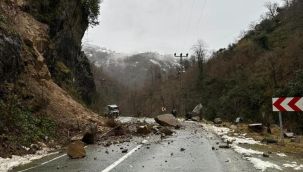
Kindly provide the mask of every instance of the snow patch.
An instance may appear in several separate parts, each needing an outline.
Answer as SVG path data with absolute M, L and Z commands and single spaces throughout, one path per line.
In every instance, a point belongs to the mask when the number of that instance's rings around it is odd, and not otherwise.
M 253 164 L 255 168 L 259 170 L 264 171 L 268 168 L 273 168 L 278 170 L 282 170 L 283 169 L 279 166 L 275 164 L 268 161 L 264 161 L 260 159 L 252 157 L 247 157 L 249 158 L 245 158 Z
M 224 142 L 231 142 L 237 144 L 262 144 L 258 141 L 256 141 L 252 138 L 246 138 L 242 136 L 243 137 L 233 137 L 225 135 L 223 135 L 222 138 Z
M 225 127 L 217 127 L 212 125 L 206 124 L 202 124 L 202 125 L 206 130 L 214 133 L 220 136 L 228 134 L 230 131 L 230 129 Z
M 263 152 L 250 149 L 246 149 L 241 147 L 234 144 L 233 143 L 232 147 L 236 152 L 245 156 L 249 156 L 253 154 L 255 154 L 262 155 L 263 153 Z
M 156 65 L 160 66 L 162 65 L 158 62 L 152 59 L 150 59 L 150 62 Z
M 286 157 L 287 155 L 283 153 L 277 153 L 278 156 L 282 157 Z
M 1 158 L 0 156 L 0 171 L 2 172 L 12 170 L 13 168 L 14 167 L 30 163 L 31 162 L 34 160 L 40 159 L 44 157 L 45 156 L 55 154 L 59 152 L 47 153 L 52 150 L 48 148 L 44 148 L 44 149 L 37 151 L 36 154 L 29 154 L 24 156 L 20 156 L 12 155 L 12 158 Z
M 290 164 L 283 164 L 284 167 L 289 168 L 293 168 L 295 170 L 303 170 L 303 165 L 302 164 L 298 165 L 297 162 L 293 162 Z

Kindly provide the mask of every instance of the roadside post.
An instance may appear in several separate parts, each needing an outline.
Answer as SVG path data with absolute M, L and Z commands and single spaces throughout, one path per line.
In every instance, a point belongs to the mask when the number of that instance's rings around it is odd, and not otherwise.
M 282 122 L 282 112 L 302 112 L 303 110 L 303 98 L 301 97 L 281 97 L 277 98 L 272 98 L 272 104 L 274 113 L 275 112 L 279 112 L 279 120 L 281 133 L 280 138 L 282 143 L 284 143 L 284 142 L 283 123 Z

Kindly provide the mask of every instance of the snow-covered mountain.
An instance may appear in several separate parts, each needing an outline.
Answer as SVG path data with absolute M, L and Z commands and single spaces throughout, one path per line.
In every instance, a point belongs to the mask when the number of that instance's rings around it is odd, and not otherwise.
M 179 65 L 178 59 L 170 55 L 161 55 L 158 53 L 150 52 L 134 54 L 132 55 L 119 53 L 103 48 L 93 45 L 89 45 L 87 44 L 83 46 L 83 50 L 86 54 L 89 60 L 97 66 L 102 68 L 106 75 L 111 77 L 119 82 L 125 86 L 132 87 L 142 87 L 147 79 L 152 79 L 152 77 L 165 77 L 169 71 L 175 70 Z

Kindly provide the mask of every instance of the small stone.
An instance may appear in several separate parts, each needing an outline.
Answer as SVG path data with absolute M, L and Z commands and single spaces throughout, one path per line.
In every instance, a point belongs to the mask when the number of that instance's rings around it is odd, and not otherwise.
M 57 169 L 60 169 L 59 165 L 58 167 L 57 165 Z
M 173 156 L 173 153 L 169 154 L 172 156 Z
M 180 151 L 185 151 L 185 148 L 180 148 Z
M 263 157 L 269 157 L 269 154 L 265 153 L 263 153 Z
M 128 149 L 124 149 L 123 148 L 122 153 L 127 153 L 128 151 Z
M 146 149 L 150 149 L 149 145 L 148 147 L 147 145 Z
M 108 154 L 109 154 L 108 150 L 106 150 L 105 153 Z
M 216 147 L 212 146 L 212 150 L 215 150 L 215 148 Z
M 227 144 L 228 145 L 219 145 L 219 148 L 227 149 L 231 147 Z
M 165 160 L 165 163 L 167 163 L 167 160 Z
M 94 160 L 97 160 L 97 157 L 94 157 Z

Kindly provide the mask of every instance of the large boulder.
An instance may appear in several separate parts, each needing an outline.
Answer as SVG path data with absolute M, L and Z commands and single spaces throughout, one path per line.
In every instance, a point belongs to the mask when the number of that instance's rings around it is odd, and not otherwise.
M 163 126 L 164 126 L 180 127 L 181 126 L 180 122 L 171 114 L 162 114 L 164 115 L 160 115 L 155 118 L 155 121 L 159 124 Z
M 67 154 L 70 158 L 75 159 L 77 159 L 82 158 L 86 156 L 86 152 L 84 148 L 84 143 L 80 141 L 76 141 L 71 143 L 68 145 L 67 151 Z
M 86 130 L 83 136 L 82 141 L 87 144 L 94 144 L 96 140 L 97 129 L 97 125 L 95 124 L 90 124 L 86 129 Z

